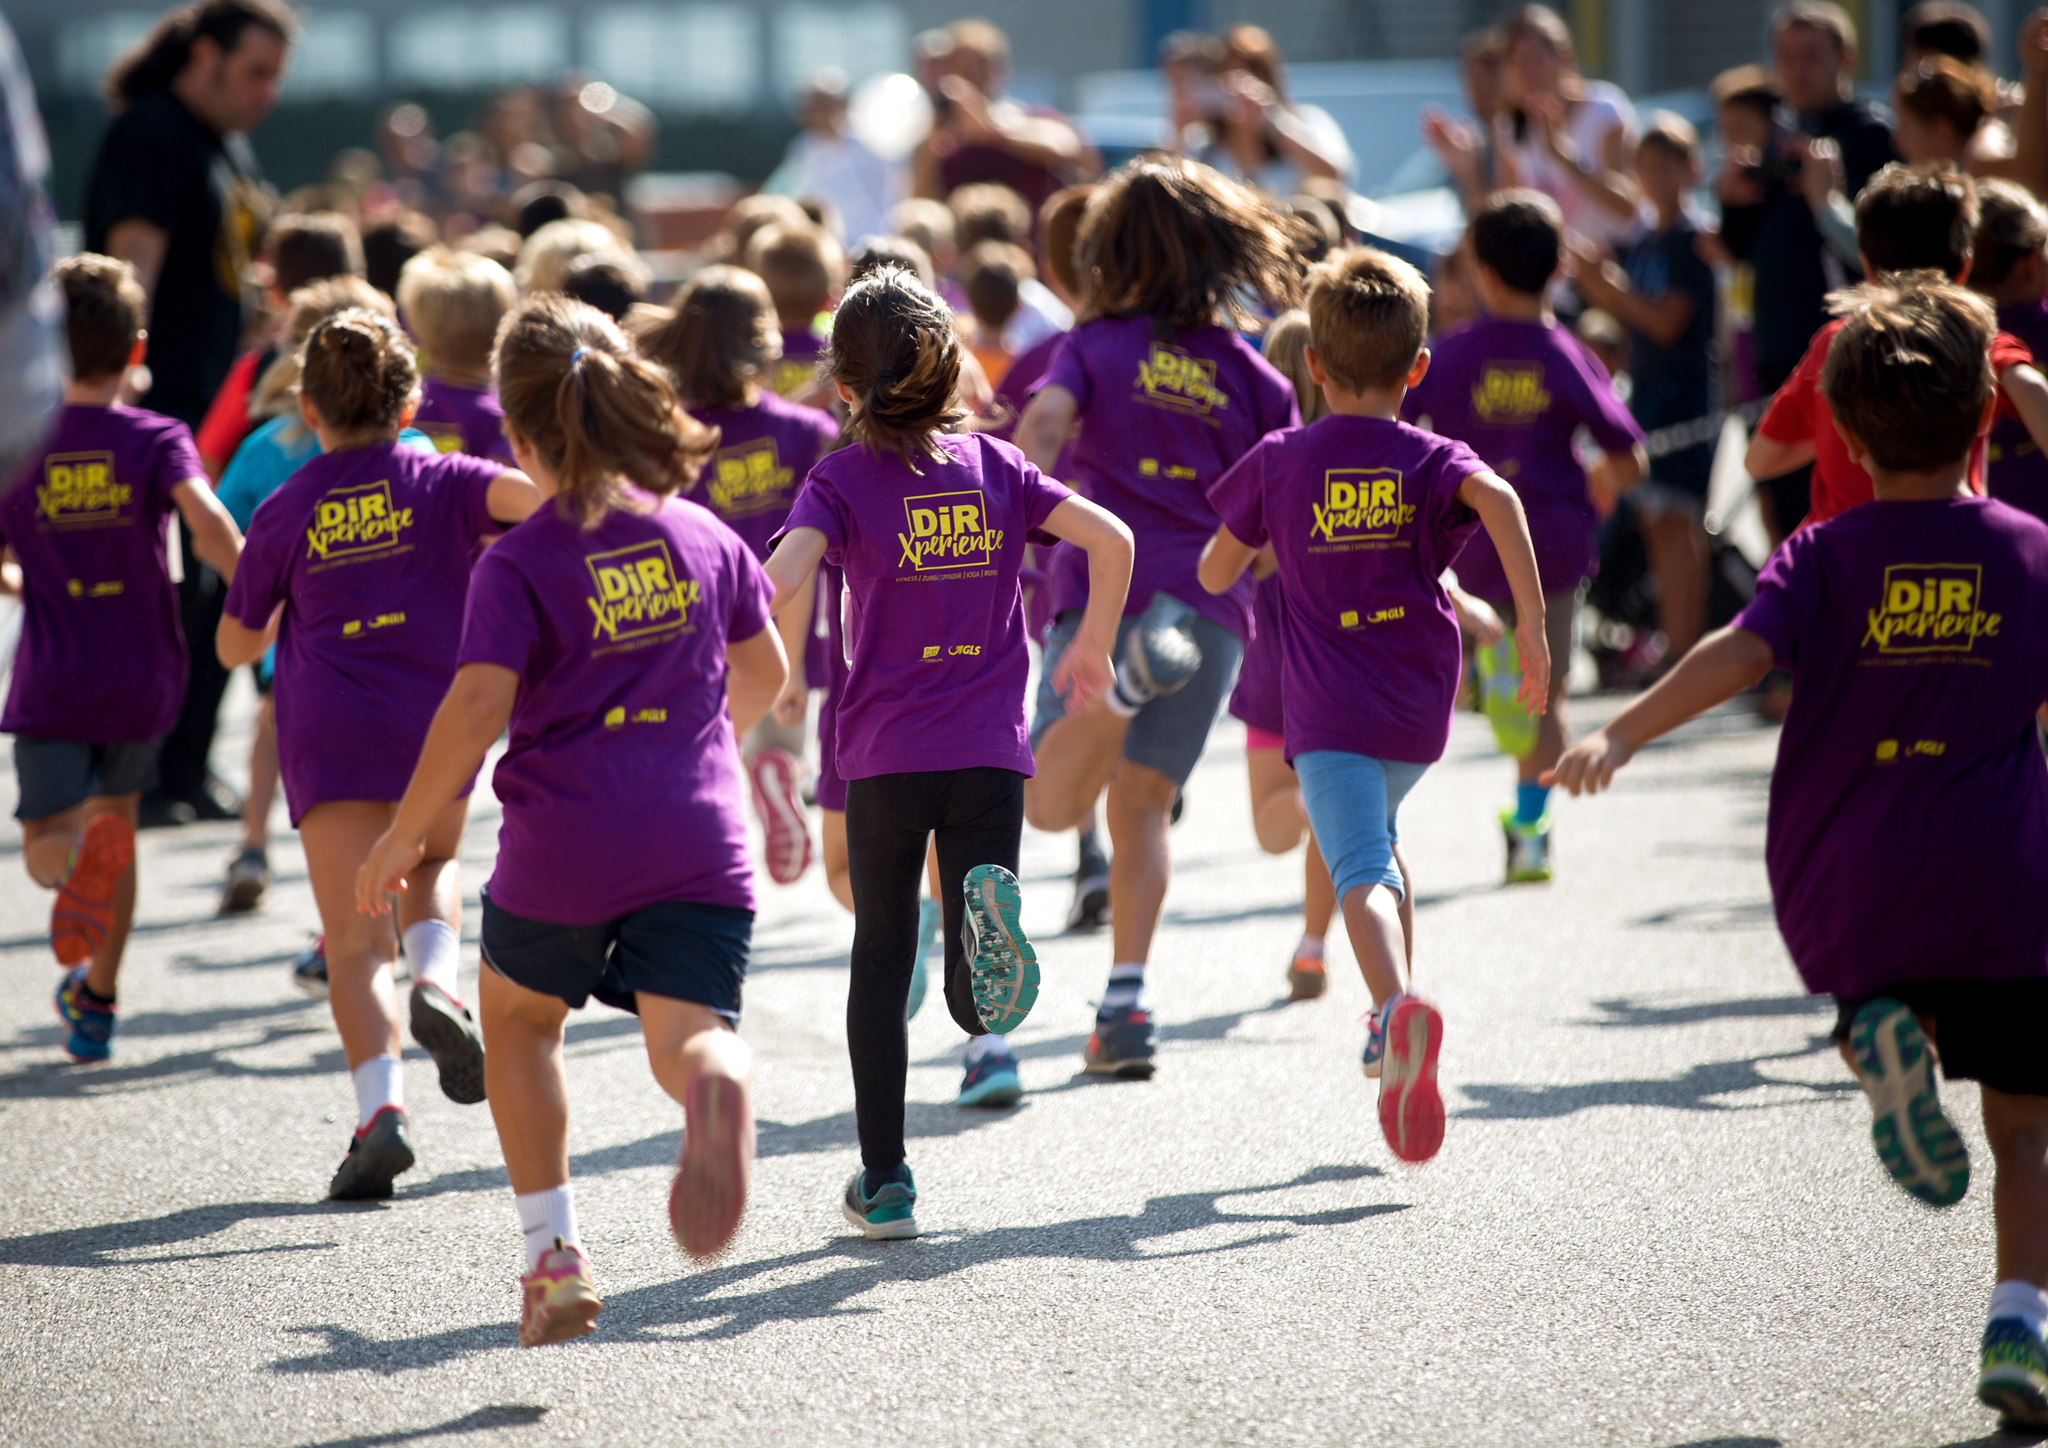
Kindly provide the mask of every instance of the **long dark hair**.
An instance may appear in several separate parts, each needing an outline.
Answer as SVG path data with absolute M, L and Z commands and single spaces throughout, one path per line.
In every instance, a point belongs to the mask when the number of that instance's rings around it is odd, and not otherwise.
M 735 266 L 714 265 L 699 272 L 675 299 L 673 318 L 641 340 L 642 354 L 667 368 L 685 405 L 703 408 L 728 409 L 746 406 L 749 387 L 757 385 L 777 344 L 775 307 L 766 284 L 755 274 Z
M 957 402 L 961 370 L 961 344 L 952 313 L 943 301 L 905 268 L 892 263 L 880 267 L 849 288 L 836 312 L 826 369 L 833 380 L 843 384 L 859 399 L 848 426 L 853 438 L 877 452 L 893 453 L 914 468 L 917 456 L 938 457 L 933 435 L 954 426 L 967 415 Z
M 278 0 L 195 0 L 167 11 L 145 37 L 111 66 L 101 86 L 110 107 L 118 111 L 143 96 L 168 88 L 189 61 L 194 42 L 202 38 L 211 39 L 225 55 L 237 48 L 245 30 L 252 26 L 262 27 L 288 43 L 296 36 L 298 25 L 292 11 Z

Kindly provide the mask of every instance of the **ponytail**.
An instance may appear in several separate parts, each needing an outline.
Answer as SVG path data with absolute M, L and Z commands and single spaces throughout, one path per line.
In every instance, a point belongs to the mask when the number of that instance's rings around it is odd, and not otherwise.
M 621 479 L 661 498 L 690 487 L 718 444 L 719 432 L 695 421 L 684 411 L 662 369 L 635 354 L 615 322 L 594 308 L 552 293 L 533 297 L 509 314 L 499 333 L 495 362 L 499 399 L 509 426 L 530 443 L 558 477 L 557 503 L 586 527 L 595 527 L 618 501 Z
M 337 433 L 389 432 L 395 437 L 404 414 L 419 401 L 420 381 L 411 340 L 389 315 L 360 306 L 340 310 L 314 325 L 298 355 L 300 393 L 311 401 L 323 424 Z
M 856 394 L 849 432 L 873 451 L 894 453 L 915 470 L 917 456 L 940 457 L 933 435 L 953 428 L 968 415 L 957 400 L 961 374 L 961 343 L 950 308 L 908 270 L 891 262 L 866 275 L 847 292 L 835 314 L 827 374 Z
M 765 283 L 755 274 L 735 266 L 715 265 L 698 272 L 675 299 L 673 317 L 642 340 L 642 354 L 666 368 L 680 396 L 688 406 L 726 409 L 746 406 L 749 386 L 756 385 L 779 349 L 775 307 Z

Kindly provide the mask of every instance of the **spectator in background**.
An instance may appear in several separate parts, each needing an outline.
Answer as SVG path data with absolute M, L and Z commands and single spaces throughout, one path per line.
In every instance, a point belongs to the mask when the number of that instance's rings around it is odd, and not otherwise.
M 1812 338 L 1826 320 L 1826 294 L 1857 275 L 1856 268 L 1825 243 L 1815 215 L 1827 207 L 1827 191 L 1801 187 L 1807 160 L 1816 156 L 1815 138 L 1832 143 L 1819 154 L 1840 157 L 1843 193 L 1855 196 L 1879 168 L 1896 158 L 1889 125 L 1882 113 L 1853 94 L 1857 37 L 1847 13 L 1828 0 L 1790 0 L 1774 14 L 1769 33 L 1773 67 L 1784 101 L 1796 115 L 1796 130 L 1788 134 L 1774 127 L 1763 147 L 1731 149 L 1715 184 L 1723 209 L 1722 238 L 1730 253 L 1754 267 L 1753 345 L 1755 378 L 1762 393 L 1775 393 L 1796 368 Z M 1759 479 L 1765 523 L 1774 543 L 1795 528 L 1808 510 L 1810 468 L 1801 468 L 1778 479 Z
M 1625 93 L 1605 81 L 1588 81 L 1580 75 L 1571 33 L 1557 13 L 1544 5 L 1524 5 L 1509 13 L 1500 26 L 1504 56 L 1502 97 L 1494 129 L 1499 185 L 1539 190 L 1558 203 L 1568 233 L 1610 244 L 1626 239 L 1635 229 L 1639 197 L 1632 174 L 1637 118 Z
M 1292 104 L 1287 95 L 1282 54 L 1268 33 L 1256 25 L 1237 25 L 1222 35 L 1223 52 L 1204 119 L 1208 128 L 1208 141 L 1195 152 L 1197 159 L 1278 197 L 1299 192 L 1311 178 L 1347 181 L 1353 170 L 1353 157 L 1341 129 L 1327 113 L 1316 106 Z
M 1976 169 L 1971 163 L 1976 140 L 1996 105 L 1996 83 L 1987 71 L 1940 56 L 1931 56 L 1902 71 L 1894 83 L 1892 98 L 1894 113 L 1893 140 L 1900 157 L 1908 163 L 1947 162 L 1961 169 Z
M 644 298 L 651 280 L 647 267 L 629 252 L 617 255 L 592 254 L 577 259 L 571 266 L 562 284 L 562 292 L 574 300 L 583 301 L 623 323 Z
M 85 190 L 85 248 L 129 262 L 149 297 L 150 408 L 196 428 L 236 358 L 255 285 L 253 254 L 270 198 L 244 134 L 264 118 L 276 102 L 297 21 L 279 0 L 194 0 L 166 13 L 136 47 L 114 63 L 103 86 L 115 116 L 92 163 Z M 182 711 L 159 756 L 159 785 L 141 803 L 144 826 L 238 817 L 240 802 L 209 772 L 209 757 L 227 672 L 204 643 L 188 650 L 189 679 Z M 225 597 L 224 581 L 197 556 L 186 538 L 180 592 L 181 625 L 188 640 L 212 639 Z
M 1173 31 L 1160 43 L 1157 61 L 1166 96 L 1171 148 L 1192 154 L 1208 141 L 1208 124 L 1221 110 L 1222 91 L 1217 79 L 1226 59 L 1223 42 L 1214 35 L 1190 30 Z
M 1020 193 L 1034 210 L 1068 181 L 1091 177 L 1100 171 L 1100 162 L 1072 124 L 1049 107 L 1026 108 L 1001 96 L 1011 62 L 1005 33 L 984 19 L 956 21 L 921 57 L 930 76 L 935 112 L 935 126 L 912 156 L 912 191 L 915 196 L 944 200 L 958 187 L 978 182 L 999 182 Z
M 419 212 L 402 210 L 367 226 L 362 233 L 364 276 L 373 287 L 389 296 L 395 296 L 399 277 L 406 263 L 439 240 L 439 232 L 432 219 Z
M 816 71 L 807 84 L 797 106 L 797 118 L 803 129 L 790 143 L 783 160 L 761 189 L 765 192 L 822 201 L 829 207 L 832 231 L 842 243 L 883 231 L 889 209 L 906 194 L 907 178 L 901 165 L 885 161 L 848 129 L 848 76 L 835 66 Z
M 1422 115 L 1422 136 L 1442 163 L 1457 191 L 1467 216 L 1477 214 L 1486 196 L 1501 185 L 1494 138 L 1504 85 L 1505 52 L 1500 32 L 1490 28 L 1469 33 L 1461 43 L 1460 58 L 1463 87 L 1476 125 L 1467 126 L 1435 105 L 1425 106 Z
M 553 173 L 586 195 L 606 198 L 615 211 L 628 178 L 646 165 L 654 151 L 658 126 L 652 113 L 642 104 L 618 92 L 612 85 L 585 74 L 571 73 L 556 88 L 551 118 L 555 140 Z

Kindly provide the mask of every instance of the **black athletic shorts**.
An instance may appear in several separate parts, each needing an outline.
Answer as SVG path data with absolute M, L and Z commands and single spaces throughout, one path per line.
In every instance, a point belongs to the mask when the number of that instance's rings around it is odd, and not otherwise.
M 15 818 L 32 822 L 64 813 L 92 797 L 116 797 L 144 792 L 156 787 L 163 739 L 113 744 L 98 744 L 17 736 L 12 749 L 19 791 Z
M 1846 1040 L 1855 1014 L 1868 1001 L 1879 998 L 1896 999 L 1932 1023 L 1931 1035 L 1945 1079 L 1973 1080 L 2007 1094 L 2048 1096 L 2048 977 L 2016 980 L 1904 982 L 1864 996 L 1835 997 L 1839 1011 L 1833 1039 Z
M 485 889 L 482 898 L 481 950 L 485 963 L 512 982 L 580 1008 L 591 998 L 635 1014 L 637 991 L 703 1006 L 738 1024 L 754 913 L 735 907 L 680 901 L 661 902 L 599 925 L 571 926 L 530 920 L 497 907 Z

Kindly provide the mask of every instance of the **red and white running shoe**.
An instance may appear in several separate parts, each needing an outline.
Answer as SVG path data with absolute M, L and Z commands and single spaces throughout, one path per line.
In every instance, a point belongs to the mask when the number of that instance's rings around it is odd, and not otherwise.
M 747 1085 L 739 1080 L 705 1071 L 698 1075 L 687 1092 L 684 1140 L 669 1202 L 670 1227 L 679 1245 L 692 1256 L 702 1259 L 718 1256 L 730 1244 L 744 1214 L 755 1151 L 755 1133 Z
M 1383 1131 L 1395 1156 L 1408 1163 L 1426 1162 L 1440 1150 L 1445 1130 L 1445 1109 L 1437 1081 L 1437 1060 L 1443 1033 L 1442 1017 L 1435 1008 L 1411 995 L 1397 1001 L 1386 1024 L 1378 1108 Z
M 754 806 L 766 835 L 766 864 L 771 877 L 778 885 L 791 885 L 802 876 L 811 861 L 812 843 L 808 832 L 807 818 L 800 791 L 801 764 L 790 752 L 773 747 L 760 750 L 749 764 Z

